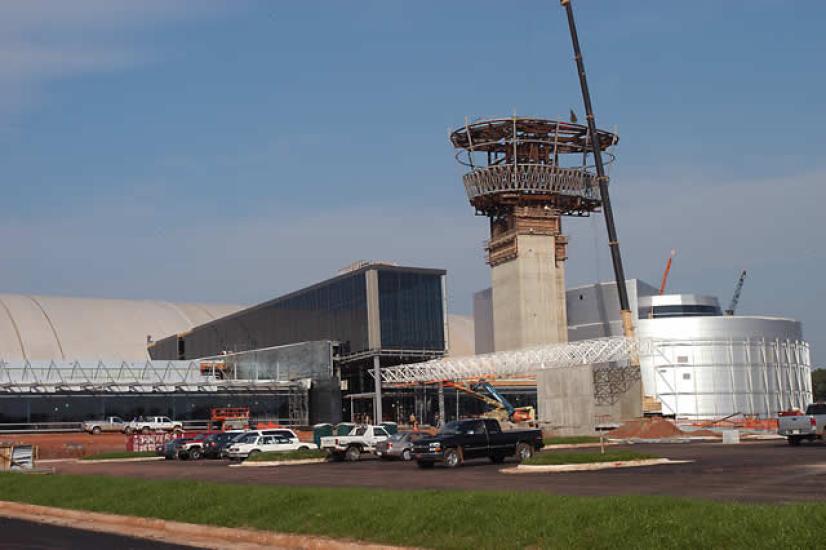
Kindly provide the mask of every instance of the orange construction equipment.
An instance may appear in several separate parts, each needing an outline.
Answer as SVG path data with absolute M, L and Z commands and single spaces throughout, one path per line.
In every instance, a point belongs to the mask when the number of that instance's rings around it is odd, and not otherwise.
M 672 249 L 668 258 L 659 289 L 658 295 L 663 295 L 665 291 L 669 274 L 671 269 L 673 259 L 676 254 L 676 250 Z
M 225 431 L 233 429 L 245 429 L 249 427 L 250 411 L 248 407 L 229 407 L 225 408 L 212 408 L 210 417 L 211 419 L 210 426 L 215 422 L 221 423 L 221 430 Z
M 203 376 L 213 376 L 219 379 L 224 379 L 227 368 L 225 361 L 206 360 L 208 361 L 201 361 L 199 365 L 200 374 Z
M 211 421 L 221 422 L 229 420 L 249 420 L 250 416 L 250 411 L 248 407 L 237 407 L 233 408 L 211 408 Z

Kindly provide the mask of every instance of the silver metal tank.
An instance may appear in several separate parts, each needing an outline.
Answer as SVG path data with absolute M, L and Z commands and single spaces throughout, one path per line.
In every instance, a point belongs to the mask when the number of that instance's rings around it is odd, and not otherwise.
M 663 413 L 685 418 L 702 419 L 718 418 L 738 413 L 764 418 L 777 416 L 777 412 L 792 407 L 805 408 L 812 400 L 811 375 L 809 346 L 802 338 L 800 322 L 791 319 L 753 316 L 694 316 L 643 318 L 643 310 L 652 303 L 641 300 L 637 331 L 639 337 L 653 339 L 653 352 L 640 357 L 645 394 L 656 395 L 663 405 Z

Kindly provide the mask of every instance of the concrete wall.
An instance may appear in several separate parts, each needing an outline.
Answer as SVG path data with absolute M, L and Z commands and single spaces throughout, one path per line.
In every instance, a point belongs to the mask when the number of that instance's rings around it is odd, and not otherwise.
M 513 260 L 492 267 L 492 294 L 495 351 L 511 350 L 538 345 L 567 341 L 567 327 L 565 309 L 565 294 L 559 290 L 564 287 L 564 269 L 558 266 L 555 257 L 555 238 L 550 236 L 518 235 L 517 240 L 518 256 Z
M 477 354 L 493 353 L 494 349 L 494 327 L 493 322 L 492 289 L 488 288 L 473 294 L 473 309 L 475 352 Z
M 562 436 L 591 434 L 594 430 L 595 409 L 593 372 L 591 366 L 583 366 L 546 372 L 537 376 L 537 394 L 538 416 L 542 429 Z

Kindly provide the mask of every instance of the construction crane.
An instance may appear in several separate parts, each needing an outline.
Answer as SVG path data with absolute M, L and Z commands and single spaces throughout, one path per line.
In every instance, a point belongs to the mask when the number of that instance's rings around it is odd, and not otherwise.
M 741 271 L 738 281 L 736 285 L 735 290 L 728 308 L 724 311 L 726 316 L 733 316 L 735 312 L 738 305 L 742 289 L 747 273 L 745 269 Z
M 672 249 L 668 258 L 661 282 L 658 292 L 658 295 L 663 295 L 665 291 L 669 274 L 671 269 L 673 257 L 676 255 L 676 251 Z M 648 318 L 653 320 L 654 316 L 654 302 L 653 299 L 648 313 Z
M 667 260 L 666 266 L 662 278 L 661 283 L 658 294 L 663 295 L 665 291 L 672 264 L 672 261 L 677 251 L 672 249 L 669 256 Z
M 487 415 L 501 421 L 507 420 L 514 422 L 530 421 L 535 419 L 535 411 L 533 407 L 515 407 L 495 389 L 493 385 L 483 379 L 476 383 L 468 385 L 464 383 L 456 382 L 445 382 L 444 387 L 458 390 L 489 405 L 493 409 Z
M 559 0 L 566 12 L 568 23 L 581 90 L 596 174 L 598 181 L 600 199 L 608 236 L 609 245 L 614 271 L 624 335 L 630 338 L 635 336 L 632 314 L 626 286 L 624 269 L 620 251 L 619 240 L 616 229 L 609 193 L 608 182 L 602 157 L 599 139 L 593 137 L 599 135 L 597 129 L 578 35 L 571 0 Z M 633 365 L 638 366 L 638 360 L 632 360 Z

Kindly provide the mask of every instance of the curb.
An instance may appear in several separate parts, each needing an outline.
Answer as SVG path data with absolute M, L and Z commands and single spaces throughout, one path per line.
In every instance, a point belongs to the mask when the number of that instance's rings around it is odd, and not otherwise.
M 640 467 L 663 465 L 692 463 L 694 460 L 673 460 L 665 458 L 652 459 L 625 461 L 602 462 L 579 464 L 541 465 L 519 465 L 515 467 L 498 470 L 502 473 L 513 474 L 556 473 L 605 470 L 610 469 Z
M 600 448 L 601 444 L 597 442 L 595 443 L 564 444 L 556 444 L 544 445 L 543 450 L 563 449 L 580 448 Z M 618 445 L 622 443 L 614 442 L 610 442 L 606 440 L 605 447 Z
M 200 548 L 226 550 L 242 548 L 248 550 L 270 548 L 297 550 L 354 550 L 363 549 L 374 550 L 397 549 L 402 547 L 338 540 L 319 536 L 286 534 L 239 528 L 218 527 L 148 518 L 57 508 L 6 501 L 0 501 L 0 517 L 13 518 L 90 531 L 108 533 Z
M 326 458 L 320 458 L 318 459 L 306 459 L 290 461 L 257 461 L 253 462 L 245 461 L 239 464 L 232 464 L 228 467 L 261 467 L 284 466 L 314 464 L 322 463 L 326 462 Z
M 113 459 L 103 459 L 91 460 L 75 459 L 75 463 L 80 464 L 94 464 L 107 463 L 130 462 L 141 462 L 156 461 L 165 460 L 164 456 L 156 456 L 154 457 L 119 458 Z

